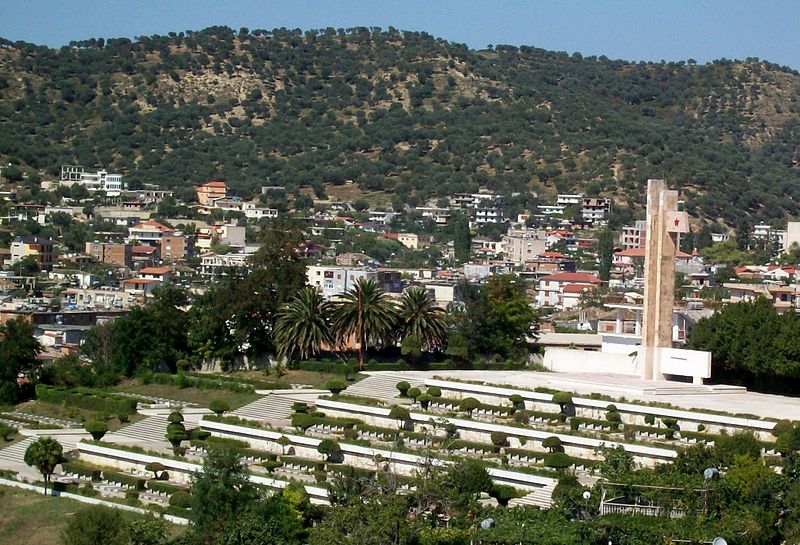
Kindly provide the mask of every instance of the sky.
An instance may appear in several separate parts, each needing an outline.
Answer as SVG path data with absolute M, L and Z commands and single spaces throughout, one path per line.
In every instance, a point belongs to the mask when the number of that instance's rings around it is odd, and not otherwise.
M 570 0 L 459 0 L 361 0 L 192 0 L 0 0 L 0 36 L 13 41 L 20 40 L 59 48 L 73 40 L 163 34 L 173 31 L 197 30 L 214 25 L 253 29 L 298 28 L 305 30 L 333 27 L 375 26 L 425 32 L 479 50 L 490 44 L 527 45 L 552 50 L 636 61 L 676 61 L 692 59 L 702 63 L 721 58 L 740 59 L 755 57 L 800 70 L 800 0 Z

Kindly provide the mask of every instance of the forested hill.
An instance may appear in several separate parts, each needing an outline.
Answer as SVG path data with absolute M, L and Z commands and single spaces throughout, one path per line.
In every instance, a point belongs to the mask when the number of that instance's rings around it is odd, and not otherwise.
M 261 185 L 285 185 L 290 192 L 308 185 L 321 195 L 325 184 L 355 180 L 364 191 L 385 190 L 412 205 L 433 196 L 485 187 L 517 197 L 516 205 L 531 206 L 529 191 L 543 195 L 576 191 L 613 196 L 622 203 L 641 204 L 645 179 L 661 176 L 683 191 L 691 214 L 709 219 L 721 217 L 733 224 L 748 210 L 756 220 L 799 215 L 800 75 L 764 61 L 697 63 L 633 63 L 504 45 L 480 52 L 424 34 L 374 28 L 253 31 L 215 27 L 200 31 L 130 39 L 93 39 L 58 49 L 5 40 L 0 43 L 0 159 L 56 174 L 61 164 L 74 163 L 122 172 L 132 185 L 149 182 L 177 189 L 212 178 L 226 178 L 242 197 L 255 193 Z

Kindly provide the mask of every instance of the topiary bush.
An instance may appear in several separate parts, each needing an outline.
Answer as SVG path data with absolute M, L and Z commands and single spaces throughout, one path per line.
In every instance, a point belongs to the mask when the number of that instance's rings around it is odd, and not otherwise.
M 499 448 L 507 446 L 508 442 L 508 436 L 505 432 L 495 431 L 490 434 L 491 441 L 494 446 Z
M 618 411 L 617 406 L 613 404 L 609 404 L 606 408 L 607 411 L 610 412 L 616 412 Z
M 427 394 L 433 398 L 437 398 L 442 396 L 442 392 L 440 388 L 436 386 L 431 386 L 426 389 L 426 394 Z
M 610 411 L 606 413 L 606 420 L 612 423 L 612 429 L 616 430 L 619 429 L 619 425 L 622 421 L 620 413 L 615 411 Z
M 697 429 L 698 432 L 702 432 L 705 431 L 706 427 L 705 425 L 701 423 L 702 424 L 698 424 Z
M 678 420 L 674 418 L 666 417 L 661 419 L 661 421 L 664 425 L 666 427 L 673 430 L 678 430 Z
M 647 425 L 651 425 L 651 426 L 655 424 L 655 416 L 651 414 L 648 414 L 644 416 L 644 421 Z
M 292 404 L 292 411 L 296 413 L 308 413 L 309 411 L 309 407 L 307 403 L 303 402 L 296 402 Z
M 403 429 L 406 425 L 406 424 L 411 418 L 409 410 L 407 408 L 399 406 L 393 406 L 390 411 L 389 417 L 395 419 L 398 423 L 398 428 Z
M 315 419 L 311 415 L 303 413 L 297 413 L 292 416 L 291 421 L 292 425 L 300 431 L 304 432 L 310 428 L 315 425 Z
M 514 422 L 525 425 L 529 424 L 531 416 L 528 411 L 523 410 L 521 411 L 516 411 L 513 417 Z
M 552 395 L 552 401 L 562 406 L 573 403 L 572 393 L 561 391 L 559 391 Z
M 229 412 L 231 410 L 229 404 L 225 400 L 221 399 L 216 399 L 211 402 L 209 406 L 210 410 L 218 416 L 222 416 L 225 412 Z
M 337 395 L 346 389 L 347 385 L 346 381 L 340 378 L 333 378 L 326 383 L 326 389 L 330 390 L 334 395 Z
M 406 397 L 408 391 L 411 387 L 409 383 L 406 381 L 401 381 L 396 384 L 396 385 L 401 397 Z
M 542 443 L 543 448 L 547 448 L 551 452 L 563 452 L 562 442 L 560 438 L 556 436 L 551 436 L 544 439 Z
M 108 426 L 106 422 L 96 420 L 90 422 L 86 424 L 85 428 L 87 432 L 91 434 L 92 438 L 96 441 L 101 440 L 104 435 L 108 432 Z
M 430 395 L 426 393 L 420 394 L 416 399 L 417 403 L 418 401 L 423 410 L 427 410 L 429 406 L 432 399 Z
M 341 453 L 341 448 L 339 444 L 335 440 L 329 439 L 324 439 L 318 444 L 317 451 L 322 455 L 326 456 L 326 460 L 330 460 L 329 461 Z
M 178 411 L 174 411 L 169 414 L 168 419 L 167 419 L 169 423 L 181 423 L 185 420 L 184 419 L 183 415 Z
M 170 496 L 168 505 L 181 508 L 186 509 L 190 508 L 192 503 L 192 496 L 188 492 L 184 491 L 177 491 Z
M 514 410 L 525 410 L 525 405 L 524 398 L 518 394 L 514 394 L 509 397 L 509 401 L 510 401 Z
M 421 395 L 421 391 L 420 389 L 416 387 L 412 387 L 407 390 L 406 395 L 411 398 L 416 402 L 417 398 Z
M 160 476 L 167 469 L 164 465 L 159 462 L 153 462 L 146 464 L 144 469 L 154 473 L 154 479 L 159 480 Z
M 476 399 L 472 397 L 468 397 L 463 399 L 459 402 L 459 408 L 463 411 L 470 415 L 476 409 L 480 406 L 480 402 Z

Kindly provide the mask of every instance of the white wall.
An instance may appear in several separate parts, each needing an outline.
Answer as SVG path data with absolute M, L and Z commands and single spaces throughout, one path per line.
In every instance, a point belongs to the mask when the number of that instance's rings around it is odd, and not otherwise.
M 616 374 L 638 376 L 639 372 L 637 366 L 638 358 L 623 354 L 586 351 L 552 347 L 546 349 L 543 363 L 545 367 L 552 371 L 570 373 L 589 373 Z M 633 351 L 637 347 L 632 347 Z

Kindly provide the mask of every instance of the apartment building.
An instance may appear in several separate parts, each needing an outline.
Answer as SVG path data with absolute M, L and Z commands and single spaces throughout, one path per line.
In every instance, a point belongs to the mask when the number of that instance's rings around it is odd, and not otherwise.
M 85 253 L 91 256 L 94 261 L 102 263 L 131 268 L 133 266 L 132 251 L 132 244 L 97 242 L 87 242 L 85 246 Z
M 402 289 L 401 272 L 393 270 L 374 270 L 359 268 L 353 268 L 329 266 L 309 266 L 307 270 L 307 284 L 317 288 L 326 299 L 341 295 L 354 286 L 359 279 L 369 279 L 375 281 L 381 289 L 390 293 L 400 293 Z
M 546 251 L 548 244 L 546 231 L 542 230 L 510 230 L 508 234 L 504 235 L 502 239 L 502 246 L 507 260 L 521 266 L 525 263 L 533 260 L 539 255 Z
M 210 181 L 195 187 L 198 203 L 205 206 L 213 204 L 218 199 L 228 197 L 228 189 L 227 184 L 223 181 Z
M 100 170 L 93 172 L 88 172 L 84 166 L 73 166 L 63 165 L 61 168 L 61 174 L 60 183 L 65 186 L 80 185 L 84 187 L 89 191 L 104 191 L 107 193 L 118 194 L 124 189 L 123 179 L 122 175 L 118 174 L 109 173 L 105 170 Z
M 10 247 L 10 258 L 7 264 L 12 266 L 24 258 L 29 258 L 33 259 L 41 270 L 47 271 L 51 270 L 55 261 L 54 247 L 53 242 L 45 237 L 33 235 L 15 237 Z
M 136 241 L 143 245 L 160 246 L 162 238 L 166 236 L 170 236 L 174 234 L 175 230 L 159 223 L 153 220 L 148 220 L 129 227 L 128 242 Z

